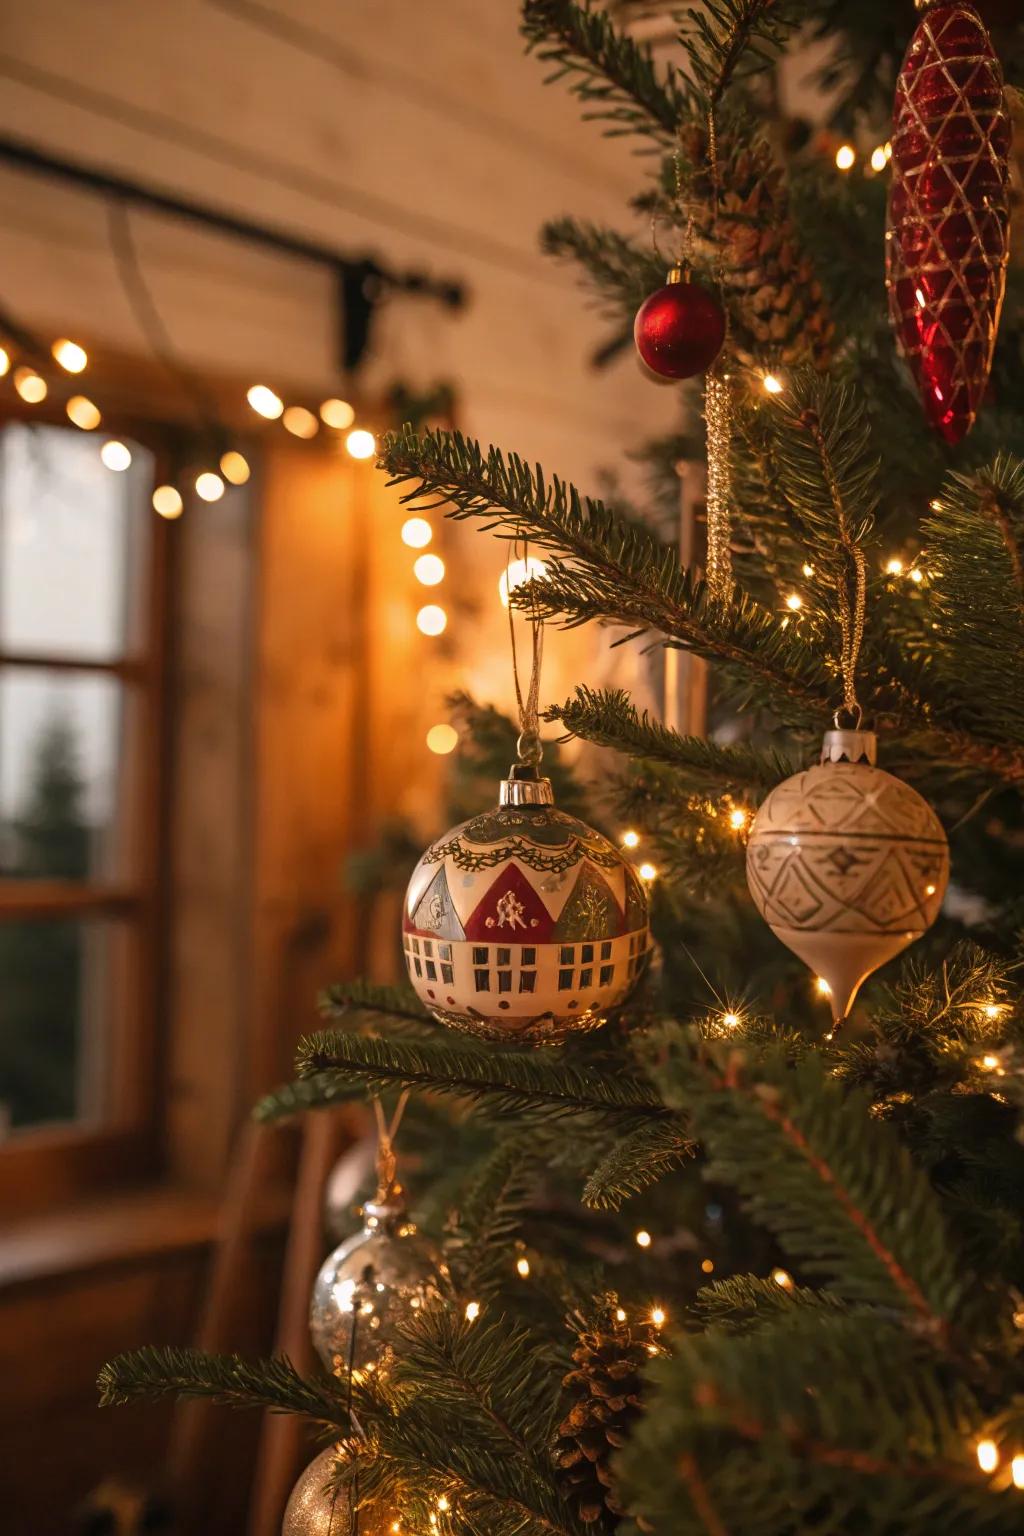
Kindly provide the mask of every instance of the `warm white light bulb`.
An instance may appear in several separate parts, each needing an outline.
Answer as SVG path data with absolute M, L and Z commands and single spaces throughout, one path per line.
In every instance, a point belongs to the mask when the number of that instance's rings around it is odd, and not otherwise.
M 1024 1454 L 1019 1454 L 1014 1456 L 1011 1462 L 1011 1474 L 1014 1487 L 1020 1490 L 1024 1489 Z
M 45 380 L 30 367 L 20 367 L 15 369 L 13 377 L 16 391 L 25 402 L 31 404 L 41 403 L 46 397 L 48 390 Z
M 799 611 L 803 605 L 803 601 L 800 595 L 796 593 L 791 593 L 785 598 L 786 606 L 790 611 L 795 612 Z
M 888 157 L 884 146 L 876 146 L 871 153 L 870 162 L 872 170 L 878 173 L 884 170 L 888 162 Z
M 430 751 L 438 755 L 446 755 L 453 751 L 458 742 L 458 733 L 449 723 L 439 723 L 430 728 L 426 736 L 426 743 Z
M 740 1023 L 740 1017 L 737 1013 L 729 1011 L 722 1016 L 722 1022 L 726 1027 L 733 1028 L 737 1027 Z
M 976 1450 L 978 1464 L 981 1471 L 987 1473 L 995 1472 L 1000 1460 L 998 1446 L 990 1439 L 983 1439 L 978 1444 Z
M 10 356 L 6 348 L 0 347 L 0 377 L 6 376 L 10 368 Z
M 222 475 L 231 484 L 237 486 L 244 484 L 249 480 L 251 473 L 250 465 L 243 455 L 236 450 L 228 450 L 220 457 L 219 466 Z
M 805 577 L 812 577 L 814 574 L 814 567 L 810 564 L 805 562 L 802 567 L 802 572 Z
M 258 414 L 268 420 L 277 420 L 282 416 L 284 409 L 284 404 L 280 397 L 270 388 L 261 384 L 257 384 L 248 389 L 246 398 L 251 408 Z
M 532 555 L 524 559 L 517 559 L 509 562 L 506 570 L 502 572 L 499 581 L 499 595 L 503 606 L 509 606 L 509 593 L 529 581 L 535 579 L 543 579 L 547 573 L 547 567 L 544 562 Z
M 915 567 L 910 570 L 908 574 L 911 581 L 916 584 L 920 584 L 923 580 L 923 573 L 920 569 Z
M 663 1309 L 659 1307 L 652 1308 L 650 1316 L 652 1324 L 657 1328 L 662 1327 L 666 1320 L 666 1315 Z
M 422 517 L 413 517 L 406 520 L 401 529 L 401 537 L 404 544 L 409 547 L 419 549 L 429 544 L 432 538 L 432 529 L 430 523 Z
M 416 617 L 416 623 L 419 630 L 426 636 L 435 637 L 443 632 L 447 624 L 447 616 L 444 609 L 438 605 L 429 604 L 420 609 Z
M 748 813 L 744 810 L 740 808 L 736 808 L 730 814 L 730 826 L 735 830 L 740 830 L 745 827 L 748 819 Z
M 650 1247 L 652 1242 L 652 1238 L 650 1233 L 644 1229 L 641 1229 L 636 1232 L 635 1237 L 636 1244 L 640 1247 L 645 1249 Z
M 65 371 L 74 374 L 82 372 L 87 366 L 88 356 L 84 348 L 75 342 L 65 338 L 57 339 L 52 345 L 51 351 L 54 358 Z
M 892 557 L 887 561 L 885 569 L 887 574 L 895 576 L 901 575 L 903 571 L 903 562 L 897 557 Z
M 835 162 L 838 169 L 845 172 L 851 169 L 856 161 L 856 151 L 852 145 L 845 143 L 836 151 Z
M 365 429 L 355 428 L 347 436 L 345 442 L 346 449 L 350 456 L 359 460 L 370 459 L 376 453 L 376 442 L 373 433 Z
M 529 1276 L 530 1270 L 529 1260 L 524 1256 L 518 1259 L 516 1263 L 516 1269 L 521 1278 L 525 1278 Z
M 107 468 L 115 472 L 122 472 L 128 469 L 132 461 L 132 456 L 130 451 L 124 443 L 118 440 L 109 440 L 102 445 L 100 456 L 103 463 Z
M 224 482 L 219 475 L 210 471 L 200 472 L 195 481 L 195 490 L 198 496 L 205 501 L 213 503 L 223 497 L 225 490 Z
M 183 498 L 175 486 L 168 484 L 156 486 L 152 495 L 152 504 L 155 511 L 162 517 L 168 520 L 173 520 L 180 516 L 183 510 Z
M 80 429 L 86 431 L 93 430 L 101 424 L 101 413 L 95 404 L 85 396 L 76 395 L 69 398 L 65 406 L 66 413 L 71 422 Z
M 825 997 L 831 996 L 832 989 L 829 983 L 824 977 L 818 976 L 815 980 L 816 991 L 820 996 Z
M 355 418 L 355 410 L 349 402 L 338 398 L 330 398 L 322 402 L 320 409 L 320 416 L 325 425 L 336 430 L 345 430 L 351 426 Z
M 421 556 L 415 561 L 413 569 L 416 578 L 422 585 L 433 586 L 438 584 L 444 579 L 445 567 L 443 560 L 435 554 L 429 553 Z
M 305 407 L 299 406 L 290 406 L 283 411 L 282 423 L 286 430 L 301 439 L 308 440 L 316 436 L 319 429 L 319 423 L 316 415 Z
M 762 383 L 764 389 L 768 394 L 777 395 L 781 393 L 783 389 L 782 381 L 774 373 L 768 372 L 763 376 Z
M 642 880 L 648 883 L 653 882 L 657 877 L 657 870 L 655 866 L 648 861 L 640 865 L 637 872 Z
M 640 835 L 634 830 L 628 830 L 623 833 L 622 840 L 622 845 L 629 849 L 634 849 L 640 844 Z
M 472 1322 L 476 1320 L 480 1314 L 480 1304 L 476 1301 L 470 1301 L 465 1308 L 465 1317 L 467 1321 Z
M 778 1266 L 772 1272 L 772 1279 L 776 1285 L 785 1290 L 793 1288 L 793 1281 L 788 1272 Z

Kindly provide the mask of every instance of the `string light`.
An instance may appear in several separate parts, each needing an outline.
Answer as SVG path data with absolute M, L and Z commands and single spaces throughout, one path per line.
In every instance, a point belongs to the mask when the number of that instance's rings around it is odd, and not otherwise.
M 429 604 L 420 609 L 416 617 L 416 623 L 419 630 L 426 636 L 435 637 L 442 634 L 447 624 L 447 616 L 445 610 L 438 605 Z
M 818 995 L 822 997 L 828 997 L 832 995 L 832 989 L 829 983 L 824 977 L 819 976 L 815 978 L 815 986 Z
M 222 455 L 219 462 L 219 466 L 221 473 L 226 480 L 233 485 L 238 486 L 245 484 L 250 478 L 251 470 L 248 462 L 242 454 L 235 450 L 229 450 Z
M 373 456 L 376 451 L 376 443 L 374 435 L 366 429 L 354 428 L 347 436 L 345 442 L 346 449 L 350 456 L 359 460 L 364 460 Z
M 814 573 L 814 567 L 810 564 L 805 562 L 802 567 L 802 572 L 804 576 L 808 578 L 813 577 Z
M 715 1267 L 714 1262 L 711 1258 L 705 1258 L 701 1263 L 701 1269 L 703 1273 L 708 1274 L 713 1273 Z
M 740 1015 L 731 1011 L 722 1014 L 722 1024 L 729 1028 L 735 1028 L 741 1023 Z
M 919 585 L 923 579 L 923 573 L 920 569 L 915 567 L 910 570 L 908 574 L 911 581 Z
M 219 475 L 210 471 L 204 471 L 197 476 L 195 482 L 195 490 L 198 496 L 205 501 L 212 503 L 222 498 L 225 492 L 225 484 Z
M 465 1317 L 468 1322 L 472 1323 L 480 1316 L 480 1304 L 476 1301 L 470 1301 L 465 1308 Z
M 345 430 L 351 426 L 355 418 L 355 410 L 349 402 L 338 398 L 329 398 L 321 403 L 319 410 L 320 416 L 325 425 L 337 430 Z
M 115 472 L 122 472 L 128 469 L 132 461 L 131 452 L 123 442 L 111 439 L 105 442 L 100 451 L 100 456 L 103 463 L 107 468 Z
M 621 1323 L 625 1322 L 627 1317 L 627 1312 L 621 1307 L 617 1307 L 615 1314 L 616 1320 Z
M 635 1235 L 635 1242 L 641 1248 L 646 1249 L 650 1247 L 652 1243 L 652 1238 L 650 1233 L 644 1229 L 639 1229 Z
M 894 557 L 888 560 L 885 567 L 886 573 L 893 576 L 898 576 L 902 574 L 903 570 L 903 563 L 899 558 Z
M 182 496 L 175 486 L 168 484 L 156 486 L 152 495 L 152 504 L 155 511 L 162 517 L 168 520 L 174 520 L 182 514 L 184 504 Z
M 0 347 L 0 377 L 6 376 L 10 368 L 10 356 L 6 348 Z
M 1001 1005 L 994 1003 L 988 1003 L 983 1006 L 983 1011 L 986 1017 L 991 1020 L 997 1019 L 1001 1012 Z
M 429 750 L 438 755 L 446 755 L 452 752 L 458 743 L 458 733 L 449 723 L 439 723 L 430 728 L 426 736 L 426 743 Z
M 437 1509 L 443 1513 L 450 1511 L 451 1506 L 447 1497 L 442 1494 L 437 1500 Z
M 93 430 L 100 425 L 102 419 L 100 411 L 93 402 L 83 395 L 74 395 L 66 402 L 65 409 L 67 416 L 74 425 L 85 431 Z
M 856 152 L 853 146 L 848 143 L 844 143 L 837 150 L 835 156 L 835 164 L 839 170 L 845 172 L 851 169 L 857 160 Z
M 641 879 L 647 883 L 653 882 L 657 877 L 657 870 L 655 866 L 649 862 L 645 862 L 639 866 L 637 872 Z
M 883 147 L 884 154 L 887 162 L 891 160 L 893 151 L 892 150 L 892 145 L 890 141 L 886 141 Z
M 741 808 L 737 808 L 731 811 L 729 819 L 731 827 L 735 830 L 741 830 L 746 826 L 748 819 L 748 812 Z
M 25 402 L 31 404 L 36 404 L 45 399 L 48 391 L 46 381 L 32 369 L 24 366 L 15 369 L 13 377 L 16 391 Z
M 884 170 L 888 162 L 888 157 L 884 146 L 876 146 L 871 153 L 870 162 L 872 170 L 878 173 Z
M 999 1066 L 999 1057 L 993 1054 L 989 1053 L 984 1055 L 980 1059 L 980 1063 L 983 1068 L 990 1071 L 996 1070 Z
M 73 374 L 79 374 L 86 368 L 88 361 L 88 356 L 84 348 L 75 342 L 65 338 L 57 339 L 52 345 L 51 352 L 56 362 L 67 372 Z
M 1011 1474 L 1014 1487 L 1020 1490 L 1024 1490 L 1024 1455 L 1018 1454 L 1013 1457 L 1011 1463 Z
M 666 1314 L 661 1307 L 656 1307 L 652 1309 L 650 1316 L 651 1321 L 655 1328 L 661 1328 L 664 1324 L 666 1320 Z
M 775 1284 L 784 1290 L 792 1289 L 794 1283 L 789 1273 L 781 1267 L 777 1267 L 772 1272 L 771 1278 Z
M 544 562 L 532 555 L 524 559 L 517 559 L 510 562 L 506 570 L 502 572 L 499 581 L 499 595 L 503 606 L 508 607 L 510 592 L 528 581 L 535 579 L 543 579 L 547 573 L 547 568 Z
M 528 1259 L 524 1256 L 517 1258 L 516 1267 L 517 1272 L 521 1278 L 527 1278 L 530 1273 L 530 1265 Z
M 640 835 L 634 830 L 628 830 L 623 833 L 621 841 L 623 846 L 629 849 L 634 849 L 640 844 Z
M 783 385 L 781 380 L 773 372 L 767 372 L 762 379 L 762 385 L 765 391 L 772 395 L 779 395 L 783 390 Z
M 999 1464 L 1000 1457 L 997 1445 L 990 1439 L 983 1439 L 978 1444 L 976 1448 L 977 1459 L 980 1470 L 985 1473 L 991 1473 L 995 1471 Z
M 415 562 L 413 568 L 416 579 L 423 585 L 432 586 L 439 584 L 444 578 L 445 568 L 443 560 L 436 554 L 429 553 L 420 556 Z
M 786 607 L 793 612 L 799 611 L 803 605 L 803 601 L 799 594 L 795 593 L 790 593 L 786 598 Z
M 419 517 L 411 517 L 403 525 L 401 531 L 401 538 L 404 544 L 411 548 L 422 548 L 430 543 L 432 536 L 432 527 L 426 519 Z
M 309 440 L 316 436 L 319 429 L 319 423 L 315 414 L 303 406 L 290 406 L 283 411 L 282 423 L 286 430 L 292 434 L 304 440 Z
M 251 408 L 259 415 L 268 420 L 278 420 L 284 412 L 284 404 L 280 397 L 269 387 L 258 383 L 248 389 L 246 398 Z

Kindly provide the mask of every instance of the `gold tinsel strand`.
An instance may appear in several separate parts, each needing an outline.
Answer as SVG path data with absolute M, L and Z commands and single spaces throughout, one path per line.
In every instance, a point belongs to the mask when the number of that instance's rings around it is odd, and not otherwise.
M 721 356 L 708 373 L 705 397 L 708 472 L 707 485 L 707 550 L 706 573 L 709 595 L 717 602 L 727 601 L 731 588 L 731 559 L 730 536 L 732 409 L 732 390 Z

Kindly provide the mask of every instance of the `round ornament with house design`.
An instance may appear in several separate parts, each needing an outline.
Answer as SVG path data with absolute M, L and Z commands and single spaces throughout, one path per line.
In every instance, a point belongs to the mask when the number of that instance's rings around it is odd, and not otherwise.
M 649 946 L 646 894 L 631 866 L 603 835 L 554 806 L 550 781 L 519 765 L 501 785 L 500 805 L 450 830 L 427 850 L 412 873 L 403 910 L 403 946 L 410 980 L 420 999 L 438 1021 L 488 1040 L 533 1044 L 554 1043 L 603 1023 L 608 1010 L 625 1001 L 644 965 Z

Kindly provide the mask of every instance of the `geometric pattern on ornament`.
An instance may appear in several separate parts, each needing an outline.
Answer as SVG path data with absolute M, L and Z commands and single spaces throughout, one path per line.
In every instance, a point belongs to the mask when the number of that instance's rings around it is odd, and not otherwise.
M 581 866 L 571 893 L 566 901 L 552 935 L 552 941 L 562 943 L 614 938 L 623 931 L 624 910 L 604 878 L 594 867 L 585 861 Z
M 500 872 L 464 922 L 465 936 L 472 940 L 486 939 L 493 942 L 503 938 L 516 943 L 549 942 L 555 921 L 524 870 L 515 862 L 511 862 Z
M 887 282 L 893 327 L 924 397 L 928 417 L 949 441 L 957 442 L 973 424 L 989 374 L 1005 289 L 1005 271 L 1009 253 L 1007 178 L 1011 127 L 1004 105 L 1002 71 L 973 7 L 948 5 L 926 15 L 919 24 L 898 81 L 892 137 L 893 171 L 886 251 Z
M 862 767 L 854 773 L 844 772 L 840 764 L 806 770 L 790 788 L 789 780 L 777 788 L 766 803 L 767 817 L 762 823 L 764 830 L 804 832 L 810 831 L 857 836 L 905 838 L 933 837 L 938 843 L 944 839 L 931 807 L 908 785 L 881 770 Z
M 443 865 L 436 873 L 433 880 L 421 897 L 410 920 L 410 926 L 422 932 L 434 934 L 441 940 L 464 940 L 465 933 L 449 893 L 445 869 Z

